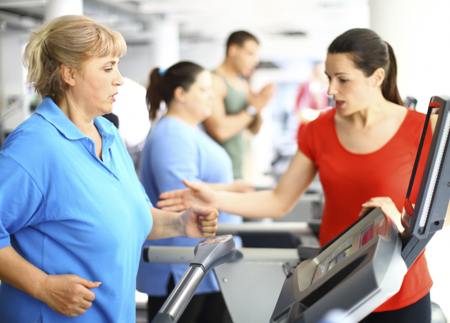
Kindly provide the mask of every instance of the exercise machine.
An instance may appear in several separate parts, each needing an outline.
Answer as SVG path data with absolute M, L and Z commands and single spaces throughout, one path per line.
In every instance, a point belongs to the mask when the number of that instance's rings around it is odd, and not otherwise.
M 373 209 L 329 244 L 321 249 L 309 259 L 300 262 L 302 254 L 293 249 L 286 249 L 284 255 L 279 249 L 273 249 L 271 253 L 266 249 L 258 249 L 262 254 L 255 254 L 253 250 L 243 248 L 232 252 L 233 256 L 223 261 L 214 269 L 224 297 L 234 322 L 318 322 L 328 310 L 337 308 L 343 311 L 348 319 L 359 321 L 397 292 L 408 269 L 422 252 L 436 231 L 442 228 L 447 211 L 450 194 L 450 157 L 449 142 L 450 120 L 449 114 L 450 100 L 434 96 L 431 100 L 406 199 L 405 208 L 410 217 L 410 223 L 401 235 L 397 231 L 395 225 L 378 209 Z M 440 111 L 415 208 L 411 203 L 410 196 L 425 137 L 431 114 L 436 108 Z M 177 292 L 184 285 L 189 284 L 189 279 L 183 279 L 177 286 L 166 303 L 174 302 L 178 298 L 187 303 L 191 294 Z M 163 322 L 175 322 L 181 313 L 172 312 Z M 274 306 L 263 301 L 279 294 Z M 264 294 L 251 287 L 256 280 L 255 287 L 267 287 Z M 263 315 L 266 308 L 274 309 L 269 319 Z M 146 249 L 147 260 L 151 260 L 153 249 Z M 236 310 L 232 303 L 241 303 L 241 310 Z M 262 278 L 257 272 L 263 273 L 265 264 L 268 269 Z M 222 237 L 213 240 L 220 244 Z M 191 262 L 191 266 L 198 264 L 198 260 Z M 180 259 L 184 262 L 189 262 L 188 258 Z M 180 311 L 185 307 L 177 306 Z

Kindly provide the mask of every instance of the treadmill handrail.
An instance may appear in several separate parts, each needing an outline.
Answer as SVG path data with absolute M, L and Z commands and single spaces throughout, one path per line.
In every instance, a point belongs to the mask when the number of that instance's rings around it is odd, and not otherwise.
M 436 231 L 442 229 L 445 219 L 448 207 L 450 196 L 450 151 L 449 147 L 450 119 L 450 99 L 438 97 L 432 97 L 430 101 L 427 117 L 428 120 L 433 108 L 439 107 L 439 116 L 434 131 L 424 174 L 422 179 L 418 196 L 409 225 L 404 232 L 403 239 L 402 257 L 409 268 L 423 251 L 426 245 Z M 419 147 L 416 159 L 420 158 L 420 154 L 421 148 Z M 427 132 L 426 123 L 423 131 Z
M 206 273 L 205 269 L 200 265 L 192 265 L 188 269 L 162 306 L 158 313 L 152 321 L 152 323 L 156 323 L 177 322 L 192 298 L 196 289 L 201 282 Z
M 234 241 L 231 235 L 213 237 L 200 241 L 195 247 L 193 253 L 194 257 L 190 263 L 188 269 L 180 280 L 176 285 L 152 322 L 157 323 L 177 322 L 180 317 L 193 296 L 198 286 L 209 271 L 211 269 L 226 262 L 232 261 L 237 259 L 237 253 Z
M 242 223 L 219 223 L 217 233 L 219 235 L 226 234 L 230 234 L 237 235 L 240 233 L 291 233 L 303 235 L 313 235 L 313 232 L 309 226 L 308 222 L 246 222 Z
M 171 263 L 169 264 L 181 263 L 186 264 L 191 263 L 194 258 L 194 247 L 157 246 L 145 247 L 143 253 L 145 262 L 158 263 Z M 275 261 L 284 262 L 297 257 L 297 249 L 275 248 L 239 248 L 238 251 L 242 254 L 244 259 L 248 262 Z

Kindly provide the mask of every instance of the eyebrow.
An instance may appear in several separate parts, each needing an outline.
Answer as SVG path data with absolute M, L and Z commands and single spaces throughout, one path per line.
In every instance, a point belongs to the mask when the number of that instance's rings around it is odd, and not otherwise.
M 338 76 L 347 76 L 348 74 L 349 73 L 342 72 L 338 72 L 333 75 Z M 325 71 L 324 73 L 328 76 L 330 75 Z
M 108 61 L 103 64 L 105 65 L 109 65 L 107 64 L 115 65 L 119 63 L 119 60 L 115 61 L 117 60 L 110 60 L 112 61 Z

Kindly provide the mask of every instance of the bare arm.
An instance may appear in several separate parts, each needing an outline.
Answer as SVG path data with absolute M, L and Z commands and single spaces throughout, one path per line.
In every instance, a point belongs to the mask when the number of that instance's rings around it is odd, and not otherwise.
M 96 295 L 90 289 L 100 286 L 101 282 L 92 282 L 75 275 L 49 275 L 44 272 L 30 263 L 17 253 L 12 247 L 9 246 L 4 248 L 0 249 L 0 279 L 5 282 L 18 289 L 45 303 L 51 308 L 60 313 L 67 316 L 77 316 L 82 314 L 91 307 Z
M 183 181 L 188 188 L 169 192 L 165 192 L 160 195 L 160 199 L 157 204 L 160 208 L 172 211 L 177 211 L 184 210 L 194 205 L 203 205 L 211 207 L 215 207 L 226 212 L 237 214 L 253 218 L 271 217 L 275 218 L 283 216 L 294 206 L 298 199 L 305 191 L 310 184 L 317 171 L 313 162 L 301 152 L 299 151 L 292 160 L 288 169 L 274 190 L 243 193 L 237 193 L 218 191 L 213 190 L 206 184 L 201 182 L 191 183 L 187 181 Z
M 260 113 L 257 113 L 252 122 L 249 124 L 247 128 L 251 134 L 256 135 L 260 130 L 262 126 L 263 121 L 262 117 Z
M 304 193 L 316 174 L 316 169 L 312 161 L 301 152 L 297 152 L 288 169 L 274 190 L 245 193 L 245 194 L 224 192 L 217 192 L 215 199 L 215 206 L 224 211 L 254 218 L 271 217 L 277 218 L 285 215 L 295 204 L 300 196 Z
M 203 183 L 206 185 L 210 188 L 216 191 L 241 192 L 242 193 L 246 192 L 250 192 L 255 190 L 253 186 L 246 182 L 242 180 L 236 180 L 231 183 L 224 184 L 222 183 Z
M 273 96 L 275 91 L 275 85 L 272 83 L 267 84 L 257 93 L 250 91 L 249 96 L 249 101 L 250 105 L 257 107 L 261 107 L 257 110 L 260 111 L 265 106 L 266 106 Z M 263 121 L 262 116 L 259 111 L 255 116 L 252 122 L 248 125 L 247 129 L 254 135 L 260 131 Z
M 40 300 L 40 294 L 41 286 L 46 278 L 47 274 L 27 261 L 16 252 L 12 247 L 9 246 L 4 248 L 0 249 L 0 263 L 2 264 L 0 267 L 0 274 L 1 280 L 30 295 Z
M 171 212 L 154 208 L 151 209 L 151 213 L 153 218 L 153 223 L 152 230 L 147 238 L 151 240 L 156 239 L 168 238 L 177 236 L 202 237 L 207 237 L 214 236 L 217 229 L 217 221 L 218 213 L 215 209 L 207 207 L 194 207 L 182 213 Z
M 214 76 L 213 88 L 214 94 L 212 112 L 211 116 L 203 122 L 208 133 L 217 141 L 222 143 L 240 132 L 248 126 L 253 121 L 253 117 L 244 111 L 233 115 L 227 115 L 225 110 L 224 101 L 226 94 L 225 82 L 217 76 Z
M 183 235 L 183 226 L 180 217 L 178 213 L 171 212 L 159 210 L 160 209 L 152 208 L 151 212 L 153 219 L 153 224 L 152 229 L 147 239 L 151 240 L 179 236 Z

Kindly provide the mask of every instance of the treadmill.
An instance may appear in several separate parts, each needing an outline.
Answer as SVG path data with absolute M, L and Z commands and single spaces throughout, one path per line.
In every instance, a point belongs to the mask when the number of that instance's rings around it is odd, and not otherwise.
M 255 255 L 249 248 L 236 249 L 231 236 L 220 236 L 202 241 L 194 250 L 181 247 L 174 249 L 174 255 L 168 255 L 169 248 L 158 252 L 152 247 L 144 249 L 144 260 L 154 262 L 190 262 L 190 267 L 183 278 L 177 285 L 153 322 L 177 322 L 203 276 L 213 267 L 223 292 L 227 291 L 225 286 L 230 283 L 229 273 L 247 277 L 258 276 L 253 269 L 269 266 L 263 280 L 259 280 L 259 286 L 270 286 L 275 297 L 280 293 L 269 321 L 274 323 L 297 322 L 318 322 L 329 310 L 340 309 L 349 320 L 357 321 L 365 317 L 399 290 L 407 270 L 422 252 L 434 233 L 442 228 L 447 210 L 450 194 L 450 151 L 446 148 L 449 144 L 450 115 L 450 100 L 433 96 L 430 103 L 407 195 L 405 210 L 411 215 L 409 226 L 400 237 L 394 224 L 389 221 L 379 209 L 373 209 L 329 244 L 321 249 L 309 259 L 302 261 L 297 265 L 299 257 L 296 251 L 286 249 L 281 258 L 278 250 L 272 248 L 274 260 L 269 263 L 269 253 L 263 249 L 264 254 Z M 434 133 L 425 171 L 415 207 L 410 203 L 409 198 L 431 113 L 438 108 L 439 116 Z M 233 298 L 240 298 L 235 301 L 245 304 L 259 297 L 258 290 L 249 290 L 251 297 L 241 297 L 246 288 L 243 284 L 234 287 Z M 258 312 L 263 312 L 265 307 L 260 302 Z M 235 270 L 247 262 L 250 264 L 240 270 Z M 272 286 L 278 278 L 279 286 Z M 266 257 L 265 263 L 260 261 L 261 257 Z M 233 308 L 229 308 L 234 321 Z M 228 306 L 227 294 L 223 294 Z M 250 262 L 256 257 L 258 262 Z M 248 318 L 241 322 L 251 322 Z M 253 322 L 262 322 L 266 320 L 257 320 Z M 254 318 L 256 313 L 249 313 Z M 246 312 L 251 311 L 249 305 Z
M 318 255 L 299 264 L 291 275 L 285 280 L 270 322 L 274 323 L 301 322 L 318 322 L 329 310 L 336 309 L 343 311 L 346 318 L 355 322 L 361 320 L 392 296 L 400 289 L 404 276 L 436 232 L 442 228 L 448 208 L 450 193 L 450 157 L 449 140 L 450 118 L 450 100 L 438 97 L 431 98 L 406 198 L 405 211 L 410 215 L 408 228 L 400 235 L 395 226 L 378 208 L 370 210 L 358 221 L 333 241 L 321 249 Z M 439 116 L 433 136 L 430 151 L 415 207 L 411 204 L 410 197 L 430 117 L 434 110 L 438 110 Z
M 199 281 L 212 269 L 215 275 L 227 307 L 234 323 L 253 323 L 268 322 L 277 301 L 278 295 L 289 271 L 299 263 L 299 248 L 236 248 L 231 234 L 251 233 L 256 232 L 261 234 L 268 233 L 292 233 L 315 241 L 314 235 L 306 223 L 297 222 L 291 223 L 278 222 L 276 223 L 244 223 L 237 225 L 219 223 L 218 232 L 219 236 L 200 242 L 196 247 L 170 246 L 147 246 L 143 251 L 144 261 L 154 263 L 176 263 L 189 264 L 189 271 L 196 271 L 195 275 L 191 274 L 176 286 L 179 291 L 171 293 L 172 300 L 167 302 L 153 322 L 176 322 L 191 298 Z M 318 248 L 318 241 L 310 247 L 314 250 Z M 306 247 L 302 245 L 302 253 Z

